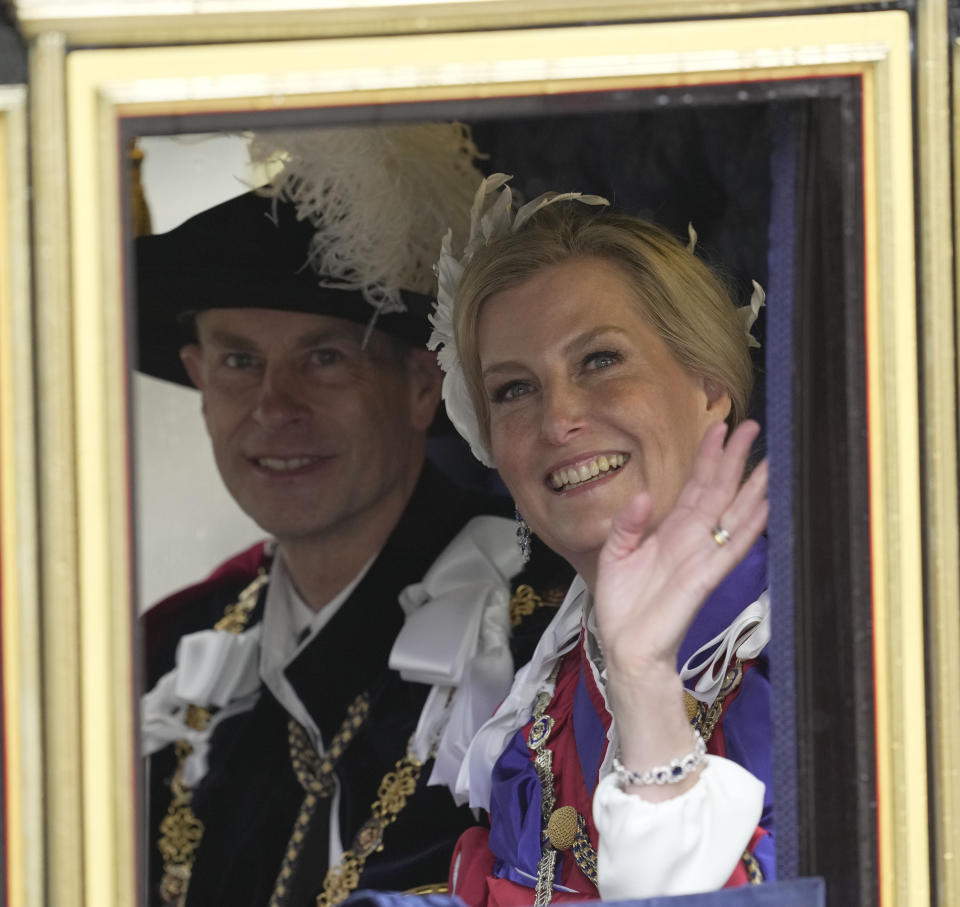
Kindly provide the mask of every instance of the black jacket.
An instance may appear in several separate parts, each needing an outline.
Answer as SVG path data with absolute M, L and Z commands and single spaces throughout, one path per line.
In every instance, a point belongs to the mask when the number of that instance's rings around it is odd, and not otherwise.
M 368 818 L 382 778 L 404 753 L 430 687 L 405 681 L 387 667 L 387 658 L 404 619 L 397 595 L 407 585 L 420 581 L 432 562 L 470 518 L 481 513 L 505 513 L 503 500 L 458 489 L 427 465 L 403 515 L 374 564 L 343 606 L 288 668 L 286 675 L 328 742 L 340 726 L 348 706 L 362 690 L 371 696 L 371 713 L 335 769 L 340 785 L 339 818 L 342 847 L 350 847 L 359 828 Z M 188 906 L 260 907 L 268 902 L 305 794 L 291 769 L 286 712 L 265 687 L 254 709 L 219 724 L 211 737 L 208 772 L 193 794 L 193 811 L 205 826 L 189 882 Z M 360 879 L 360 888 L 403 890 L 446 880 L 451 853 L 458 834 L 475 821 L 469 809 L 455 807 L 447 789 L 426 786 L 431 766 L 424 767 L 416 792 L 384 835 L 383 850 L 370 856 Z M 183 634 L 212 627 L 249 581 L 258 556 L 255 550 L 223 567 L 211 579 L 152 608 L 145 618 L 148 685 L 173 667 L 177 641 Z M 329 798 L 313 816 L 297 862 L 287 904 L 313 906 L 327 870 Z M 170 803 L 169 780 L 177 762 L 170 746 L 150 759 L 150 903 L 159 903 L 158 887 L 163 868 L 157 848 L 158 829 Z M 264 596 L 262 592 L 250 624 L 262 618 Z

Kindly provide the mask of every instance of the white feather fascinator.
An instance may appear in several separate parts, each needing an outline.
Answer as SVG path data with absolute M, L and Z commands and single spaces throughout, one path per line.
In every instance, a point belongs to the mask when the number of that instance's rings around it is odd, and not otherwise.
M 486 466 L 494 467 L 491 455 L 483 441 L 476 412 L 470 397 L 453 329 L 455 296 L 466 266 L 479 249 L 496 240 L 517 232 L 537 211 L 554 202 L 574 200 L 590 205 L 608 205 L 609 201 L 599 196 L 571 192 L 563 193 L 548 192 L 523 205 L 514 213 L 512 192 L 507 183 L 513 177 L 497 172 L 483 180 L 476 191 L 470 213 L 469 235 L 459 258 L 454 254 L 455 234 L 451 229 L 445 234 L 436 266 L 438 280 L 437 301 L 434 312 L 430 319 L 433 329 L 427 344 L 429 349 L 438 351 L 438 361 L 445 374 L 442 393 L 448 416 L 456 429 L 468 442 L 475 457 Z

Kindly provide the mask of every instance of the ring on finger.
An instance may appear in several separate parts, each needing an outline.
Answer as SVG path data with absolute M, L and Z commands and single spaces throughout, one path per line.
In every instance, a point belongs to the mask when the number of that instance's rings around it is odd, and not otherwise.
M 714 527 L 711 531 L 713 539 L 717 545 L 721 547 L 727 544 L 731 539 L 731 534 L 718 523 Z

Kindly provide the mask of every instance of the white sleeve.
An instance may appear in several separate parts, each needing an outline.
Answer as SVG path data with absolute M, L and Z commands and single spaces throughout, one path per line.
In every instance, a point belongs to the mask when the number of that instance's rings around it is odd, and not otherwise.
M 599 782 L 593 797 L 593 815 L 598 834 L 598 887 L 602 900 L 623 900 L 703 892 L 721 888 L 729 879 L 757 827 L 762 812 L 764 784 L 740 765 L 722 757 L 709 756 L 696 784 L 676 798 L 655 803 L 621 790 L 612 772 Z

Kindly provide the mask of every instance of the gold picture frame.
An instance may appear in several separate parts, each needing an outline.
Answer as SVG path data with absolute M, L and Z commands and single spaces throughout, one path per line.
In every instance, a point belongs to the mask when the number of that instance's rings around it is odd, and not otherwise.
M 27 161 L 28 131 L 26 86 L 20 85 L 0 86 L 0 260 L 4 261 L 0 271 L 0 621 L 2 628 L 3 750 L 7 905 L 19 907 L 35 901 L 31 896 L 42 890 L 43 872 L 42 776 L 41 771 L 41 671 L 40 667 L 38 563 L 34 423 L 34 392 Z
M 25 36 L 57 33 L 70 45 L 135 45 L 343 37 L 372 35 L 428 33 L 578 24 L 588 18 L 591 23 L 652 21 L 815 11 L 828 5 L 819 0 L 604 0 L 591 3 L 587 18 L 581 0 L 537 0 L 519 5 L 509 0 L 377 0 L 350 2 L 342 0 L 232 0 L 228 3 L 213 0 L 83 0 L 13 0 Z M 844 5 L 852 9 L 869 6 L 873 0 L 848 0 Z
M 359 18 L 340 8 L 310 13 L 284 12 L 271 23 L 263 3 L 238 18 L 195 21 L 176 40 L 274 35 L 286 42 L 67 51 L 67 41 L 173 41 L 176 18 L 135 20 L 113 3 L 114 16 L 54 18 L 40 1 L 18 5 L 26 34 L 33 36 L 31 66 L 34 146 L 36 244 L 46 266 L 37 275 L 37 372 L 45 390 L 38 415 L 42 447 L 49 452 L 41 468 L 41 516 L 66 536 L 43 551 L 44 603 L 55 602 L 61 620 L 44 626 L 47 827 L 49 896 L 56 904 L 130 904 L 136 897 L 136 820 L 133 799 L 116 794 L 135 788 L 129 513 L 123 307 L 120 122 L 127 117 L 441 100 L 598 89 L 696 85 L 711 79 L 754 81 L 844 75 L 861 79 L 864 103 L 864 203 L 876 700 L 881 895 L 886 905 L 930 902 L 923 609 L 925 593 L 937 614 L 956 606 L 956 564 L 925 561 L 922 539 L 942 525 L 946 538 L 956 538 L 956 509 L 947 502 L 924 524 L 920 490 L 938 477 L 956 485 L 952 373 L 924 358 L 924 399 L 919 396 L 915 278 L 910 19 L 903 11 L 869 12 L 434 34 L 429 27 L 557 23 L 575 20 L 573 4 L 536 4 L 522 24 L 492 3 L 383 5 L 380 31 L 397 35 L 364 37 L 370 6 Z M 952 301 L 944 313 L 943 246 L 933 239 L 920 247 L 923 280 L 940 286 L 923 307 L 924 342 L 953 324 Z M 645 16 L 768 12 L 781 3 L 652 3 Z M 947 855 L 954 831 L 944 807 L 934 828 L 941 899 L 956 889 Z M 942 124 L 930 122 L 923 132 L 935 163 L 920 170 L 920 204 L 928 204 Z M 936 779 L 949 775 L 945 744 L 936 736 Z M 590 18 L 623 17 L 624 6 L 610 3 Z M 943 5 L 920 4 L 935 29 Z M 920 452 L 921 404 L 923 408 L 926 462 Z M 815 10 L 817 4 L 797 2 L 790 9 Z M 920 93 L 921 117 L 933 103 Z

